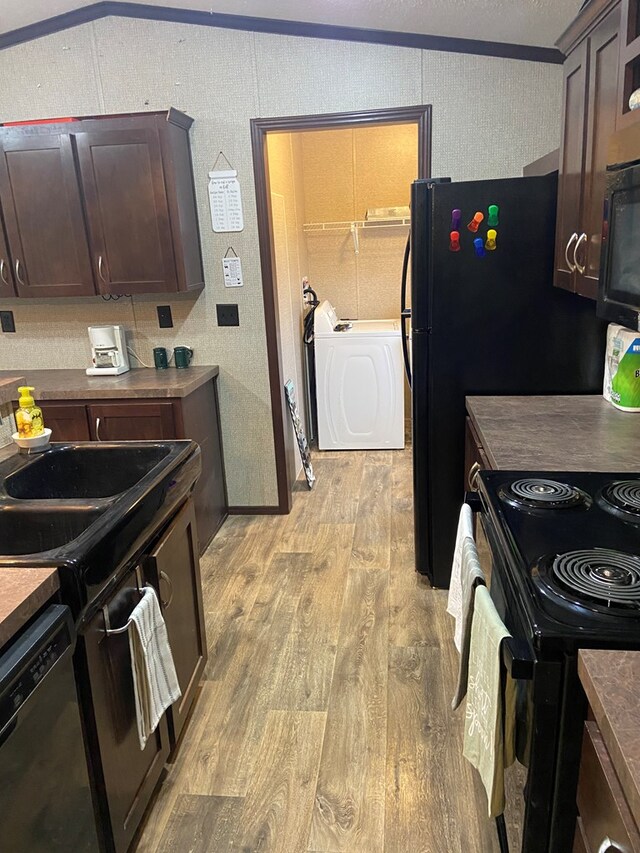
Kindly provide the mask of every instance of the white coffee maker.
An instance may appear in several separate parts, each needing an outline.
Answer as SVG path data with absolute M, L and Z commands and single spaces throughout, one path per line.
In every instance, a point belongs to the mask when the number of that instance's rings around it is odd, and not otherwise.
M 118 325 L 104 326 L 87 327 L 90 340 L 92 353 L 92 366 L 86 369 L 86 374 L 96 376 L 119 375 L 130 370 L 126 342 L 125 330 L 119 324 Z

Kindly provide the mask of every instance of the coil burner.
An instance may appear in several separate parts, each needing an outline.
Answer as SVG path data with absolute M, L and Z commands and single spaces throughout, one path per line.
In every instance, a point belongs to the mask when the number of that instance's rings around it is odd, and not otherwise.
M 563 588 L 573 593 L 609 607 L 633 607 L 640 608 L 640 558 L 616 551 L 596 548 L 596 549 L 572 551 L 556 556 L 552 565 L 552 576 Z
M 585 497 L 581 491 L 565 483 L 541 478 L 526 478 L 512 482 L 503 492 L 504 498 L 513 505 L 524 508 L 547 509 L 561 509 L 575 506 L 585 502 Z
M 605 509 L 618 515 L 625 517 L 631 517 L 631 519 L 640 522 L 640 480 L 627 480 L 611 483 L 602 490 L 602 503 Z

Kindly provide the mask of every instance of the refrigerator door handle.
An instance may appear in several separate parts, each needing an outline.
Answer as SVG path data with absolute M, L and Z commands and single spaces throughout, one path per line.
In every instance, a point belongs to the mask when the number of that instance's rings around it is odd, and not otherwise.
M 570 237 L 566 245 L 565 250 L 565 260 L 569 269 L 571 273 L 575 272 L 576 267 L 569 259 L 569 251 L 571 246 L 574 241 L 578 240 L 578 235 L 575 231 Z
M 409 387 L 411 387 L 412 380 L 406 326 L 407 321 L 411 316 L 411 310 L 406 307 L 406 299 L 408 268 L 410 255 L 411 239 L 409 234 L 406 244 L 403 261 L 401 287 L 401 333 L 403 354 L 405 369 Z

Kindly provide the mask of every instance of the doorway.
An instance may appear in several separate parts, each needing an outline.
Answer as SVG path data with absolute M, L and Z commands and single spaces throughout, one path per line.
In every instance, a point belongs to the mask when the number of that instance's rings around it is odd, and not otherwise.
M 415 167 L 413 178 L 429 178 L 431 171 L 431 106 L 421 106 L 359 112 L 251 120 L 251 127 L 267 344 L 279 505 L 269 509 L 277 513 L 288 513 L 291 507 L 292 489 L 297 476 L 296 456 L 297 450 L 284 394 L 284 361 L 288 372 L 298 377 L 297 396 L 302 407 L 301 354 L 292 341 L 289 323 L 298 319 L 287 315 L 286 305 L 290 295 L 278 300 L 278 275 L 296 298 L 302 298 L 301 274 L 308 258 L 307 236 L 313 240 L 313 264 L 316 268 L 329 253 L 329 242 L 320 238 L 325 229 L 317 226 L 329 224 L 335 233 L 329 238 L 339 242 L 340 264 L 348 287 L 325 294 L 335 301 L 342 317 L 362 313 L 371 317 L 373 300 L 366 300 L 366 278 L 358 277 L 358 259 L 364 236 L 357 225 L 368 216 L 374 217 L 404 198 L 407 205 L 410 179 L 397 198 L 388 192 L 375 197 L 386 202 L 362 210 L 364 195 L 350 186 L 334 215 L 330 215 L 320 191 L 310 209 L 313 214 L 308 221 L 301 209 L 297 211 L 305 246 L 293 244 L 302 242 L 300 236 L 287 228 L 287 187 L 304 180 L 299 172 L 305 150 L 307 164 L 316 162 L 306 180 L 322 184 L 321 168 L 317 166 L 320 151 L 334 152 L 336 161 L 325 163 L 327 185 L 344 180 L 337 154 L 350 155 L 355 165 L 361 150 L 361 174 L 367 174 L 370 185 L 379 174 L 382 186 L 394 172 L 393 128 L 398 128 L 397 145 L 413 147 Z M 278 163 L 280 192 L 273 192 L 269 161 L 288 148 L 288 158 Z M 397 294 L 394 316 L 399 317 L 399 285 L 402 256 L 400 251 L 390 288 Z M 388 250 L 393 241 L 389 229 L 377 229 L 379 238 L 387 231 L 386 246 Z M 367 145 L 379 146 L 375 156 L 364 156 Z M 388 292 L 385 297 L 387 312 L 392 306 Z M 365 237 L 371 247 L 373 231 L 368 231 Z M 304 256 L 305 264 L 294 262 Z

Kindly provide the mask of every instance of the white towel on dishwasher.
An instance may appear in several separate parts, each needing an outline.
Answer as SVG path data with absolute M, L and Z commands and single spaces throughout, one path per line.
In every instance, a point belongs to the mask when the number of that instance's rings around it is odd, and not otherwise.
M 463 550 L 465 539 L 470 538 L 473 542 L 473 516 L 470 506 L 465 503 L 461 508 L 458 525 L 453 559 L 448 598 L 447 611 L 456 621 L 456 626 L 461 625 L 463 617 L 463 599 L 461 578 Z M 454 637 L 456 648 L 461 652 L 461 628 L 456 630 Z
M 149 737 L 155 730 L 165 711 L 182 695 L 179 685 L 165 624 L 155 590 L 147 585 L 143 590 L 141 599 L 130 615 L 129 639 L 138 732 L 141 751 L 143 750 Z

